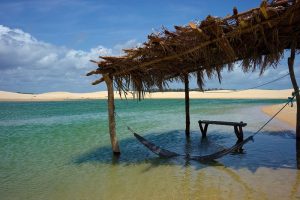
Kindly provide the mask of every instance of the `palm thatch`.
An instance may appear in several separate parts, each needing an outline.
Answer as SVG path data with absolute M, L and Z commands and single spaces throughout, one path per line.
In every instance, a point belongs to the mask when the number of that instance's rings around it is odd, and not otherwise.
M 87 75 L 98 74 L 113 78 L 115 86 L 119 91 L 124 91 L 133 90 L 137 92 L 139 98 L 143 96 L 144 92 L 156 88 L 162 89 L 168 86 L 168 82 L 176 81 L 180 81 L 184 82 L 184 76 L 188 74 L 197 78 L 197 83 L 201 89 L 204 85 L 204 78 L 217 76 L 221 82 L 221 71 L 225 69 L 229 70 L 233 70 L 233 64 L 241 60 L 241 66 L 244 71 L 254 70 L 258 69 L 262 73 L 270 66 L 276 67 L 283 54 L 284 50 L 289 48 L 294 44 L 299 50 L 300 42 L 300 0 L 276 0 L 269 2 L 263 1 L 259 7 L 250 10 L 239 14 L 236 8 L 233 9 L 233 15 L 223 18 L 209 16 L 204 20 L 200 22 L 191 22 L 187 25 L 183 26 L 176 26 L 173 31 L 164 28 L 158 33 L 153 33 L 148 36 L 148 40 L 140 47 L 124 50 L 125 55 L 120 57 L 100 57 L 101 61 L 92 61 L 99 65 L 97 69 L 88 73 Z M 98 84 L 104 81 L 103 76 L 92 84 Z

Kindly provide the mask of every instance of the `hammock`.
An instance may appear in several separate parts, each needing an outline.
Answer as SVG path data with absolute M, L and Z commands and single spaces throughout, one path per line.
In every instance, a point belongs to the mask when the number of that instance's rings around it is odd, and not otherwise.
M 169 151 L 159 147 L 152 143 L 148 141 L 144 138 L 138 134 L 134 132 L 133 135 L 134 133 L 134 135 L 140 142 L 154 153 L 160 156 L 160 157 L 169 158 L 178 156 L 182 156 L 181 155 L 174 152 Z
M 163 158 L 166 158 L 179 157 L 179 156 L 187 158 L 191 160 L 194 160 L 202 162 L 209 161 L 211 161 L 217 159 L 233 152 L 240 148 L 245 144 L 251 140 L 253 140 L 253 136 L 251 136 L 241 142 L 240 142 L 236 144 L 230 148 L 224 149 L 218 152 L 208 155 L 201 156 L 197 155 L 183 155 L 164 149 L 145 139 L 145 138 L 134 132 L 133 131 L 134 136 L 146 147 L 154 153 L 158 155 Z M 127 128 L 131 131 L 133 130 L 129 127 Z

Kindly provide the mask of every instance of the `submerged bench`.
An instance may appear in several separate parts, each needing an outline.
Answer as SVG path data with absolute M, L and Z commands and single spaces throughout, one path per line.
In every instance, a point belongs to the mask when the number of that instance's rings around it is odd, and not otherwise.
M 234 122 L 218 121 L 200 120 L 198 121 L 200 129 L 200 130 L 202 134 L 202 138 L 206 138 L 207 129 L 209 124 L 219 125 L 223 125 L 232 126 L 234 127 L 234 131 L 238 139 L 238 141 L 243 141 L 243 132 L 242 127 L 244 127 L 248 124 L 241 121 L 242 122 Z M 204 128 L 203 126 L 204 123 Z

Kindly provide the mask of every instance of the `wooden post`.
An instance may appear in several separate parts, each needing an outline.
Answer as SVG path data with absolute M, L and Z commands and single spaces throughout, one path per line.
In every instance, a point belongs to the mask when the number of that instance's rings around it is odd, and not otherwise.
M 299 88 L 297 84 L 296 78 L 295 77 L 294 68 L 295 50 L 295 44 L 293 44 L 291 48 L 291 54 L 289 58 L 288 59 L 288 64 L 291 81 L 293 86 L 296 98 L 297 106 L 296 129 L 296 139 L 299 140 L 300 140 L 300 101 Z
M 190 104 L 189 99 L 189 83 L 188 74 L 186 74 L 184 78 L 185 82 L 185 104 L 186 120 L 186 137 L 190 137 L 190 113 L 189 106 L 190 108 L 189 102 Z
M 110 75 L 105 75 L 103 76 L 107 86 L 108 96 L 108 111 L 109 129 L 110 137 L 113 153 L 115 155 L 120 155 L 120 151 L 118 142 L 116 134 L 116 130 L 115 115 L 114 110 L 115 112 L 114 97 L 113 81 L 112 78 L 108 76 Z

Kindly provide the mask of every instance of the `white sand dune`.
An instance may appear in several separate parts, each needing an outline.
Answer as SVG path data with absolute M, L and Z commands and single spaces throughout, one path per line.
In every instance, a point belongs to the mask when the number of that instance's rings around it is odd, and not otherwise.
M 84 93 L 79 93 L 59 92 L 53 92 L 38 94 L 23 94 L 10 92 L 0 91 L 0 101 L 59 101 L 68 100 L 89 99 L 102 99 L 106 98 L 107 94 L 107 92 L 103 91 L 104 92 Z
M 287 99 L 291 94 L 293 90 L 291 89 L 284 90 L 249 90 L 241 91 L 221 90 L 205 92 L 190 91 L 190 98 L 195 99 Z M 0 101 L 58 101 L 69 100 L 92 99 L 107 99 L 107 91 L 94 92 L 88 93 L 80 93 L 58 92 L 53 92 L 38 94 L 23 94 L 10 92 L 0 91 Z M 184 92 L 157 92 L 153 93 L 147 93 L 145 96 L 146 99 L 159 99 L 184 98 L 185 95 Z M 119 99 L 120 97 L 118 92 L 115 92 L 115 98 Z M 131 94 L 128 94 L 127 98 L 133 99 L 135 97 Z M 121 96 L 124 98 L 124 95 Z

